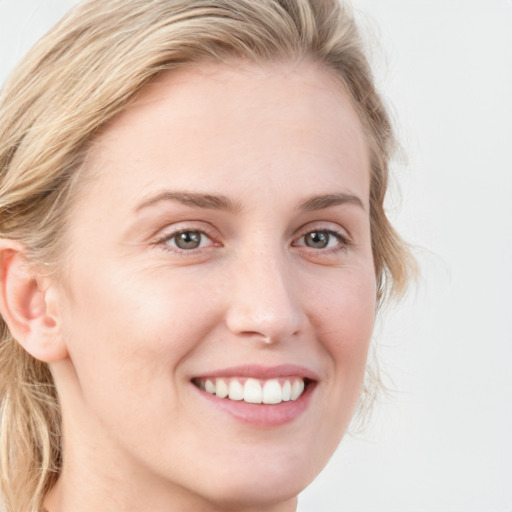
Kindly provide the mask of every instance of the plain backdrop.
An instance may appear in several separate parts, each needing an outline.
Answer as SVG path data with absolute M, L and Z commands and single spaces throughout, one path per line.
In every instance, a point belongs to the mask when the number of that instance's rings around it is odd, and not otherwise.
M 512 45 L 512 0 L 353 0 L 353 4 L 367 37 L 379 85 L 391 109 L 405 154 L 393 167 L 394 183 L 388 207 L 401 234 L 414 245 L 423 276 L 417 288 L 400 307 L 388 312 L 377 327 L 375 337 L 382 363 L 394 392 L 378 403 L 370 428 L 361 434 L 346 437 L 325 471 L 301 497 L 299 512 L 512 512 Z M 71 0 L 0 0 L 0 82 L 25 52 L 75 1 Z

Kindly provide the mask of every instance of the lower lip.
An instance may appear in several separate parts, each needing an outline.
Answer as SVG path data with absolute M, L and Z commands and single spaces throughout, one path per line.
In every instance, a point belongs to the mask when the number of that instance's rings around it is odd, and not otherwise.
M 242 423 L 261 428 L 271 428 L 281 426 L 289 423 L 297 419 L 308 407 L 315 386 L 315 382 L 309 382 L 301 396 L 297 400 L 284 402 L 270 405 L 266 404 L 253 404 L 245 402 L 242 400 L 237 401 L 226 398 L 221 398 L 200 389 L 192 384 L 198 393 L 212 405 L 221 411 L 230 415 Z

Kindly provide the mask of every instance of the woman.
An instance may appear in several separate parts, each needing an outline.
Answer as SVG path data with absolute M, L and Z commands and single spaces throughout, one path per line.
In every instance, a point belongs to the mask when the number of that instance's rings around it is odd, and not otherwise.
M 375 314 L 385 297 L 402 294 L 407 280 L 408 252 L 385 216 L 383 205 L 393 139 L 388 118 L 373 84 L 352 17 L 333 0 L 218 0 L 92 0 L 79 5 L 32 50 L 4 88 L 0 110 L 0 191 L 1 310 L 2 487 L 7 511 L 174 510 L 292 511 L 298 494 L 323 468 L 345 431 L 359 399 Z

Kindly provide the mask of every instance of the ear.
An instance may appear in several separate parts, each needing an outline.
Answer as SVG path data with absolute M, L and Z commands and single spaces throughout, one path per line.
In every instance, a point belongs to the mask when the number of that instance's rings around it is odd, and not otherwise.
M 16 241 L 4 239 L 0 239 L 0 313 L 8 326 L 13 337 L 35 358 L 45 362 L 52 362 L 65 359 L 68 355 L 62 334 L 62 327 L 58 312 L 57 293 L 49 278 L 39 273 L 34 265 L 30 265 L 23 247 Z

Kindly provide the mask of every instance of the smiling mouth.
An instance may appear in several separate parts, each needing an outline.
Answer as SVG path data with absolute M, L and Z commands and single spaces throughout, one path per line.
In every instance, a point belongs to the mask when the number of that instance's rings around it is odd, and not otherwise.
M 200 389 L 219 398 L 236 401 L 241 401 L 253 404 L 260 404 L 275 405 L 284 402 L 289 402 L 297 400 L 301 396 L 308 385 L 310 379 L 305 379 L 301 377 L 295 376 L 294 377 L 263 379 L 259 379 L 243 377 L 203 378 L 197 378 L 192 380 L 193 384 Z

